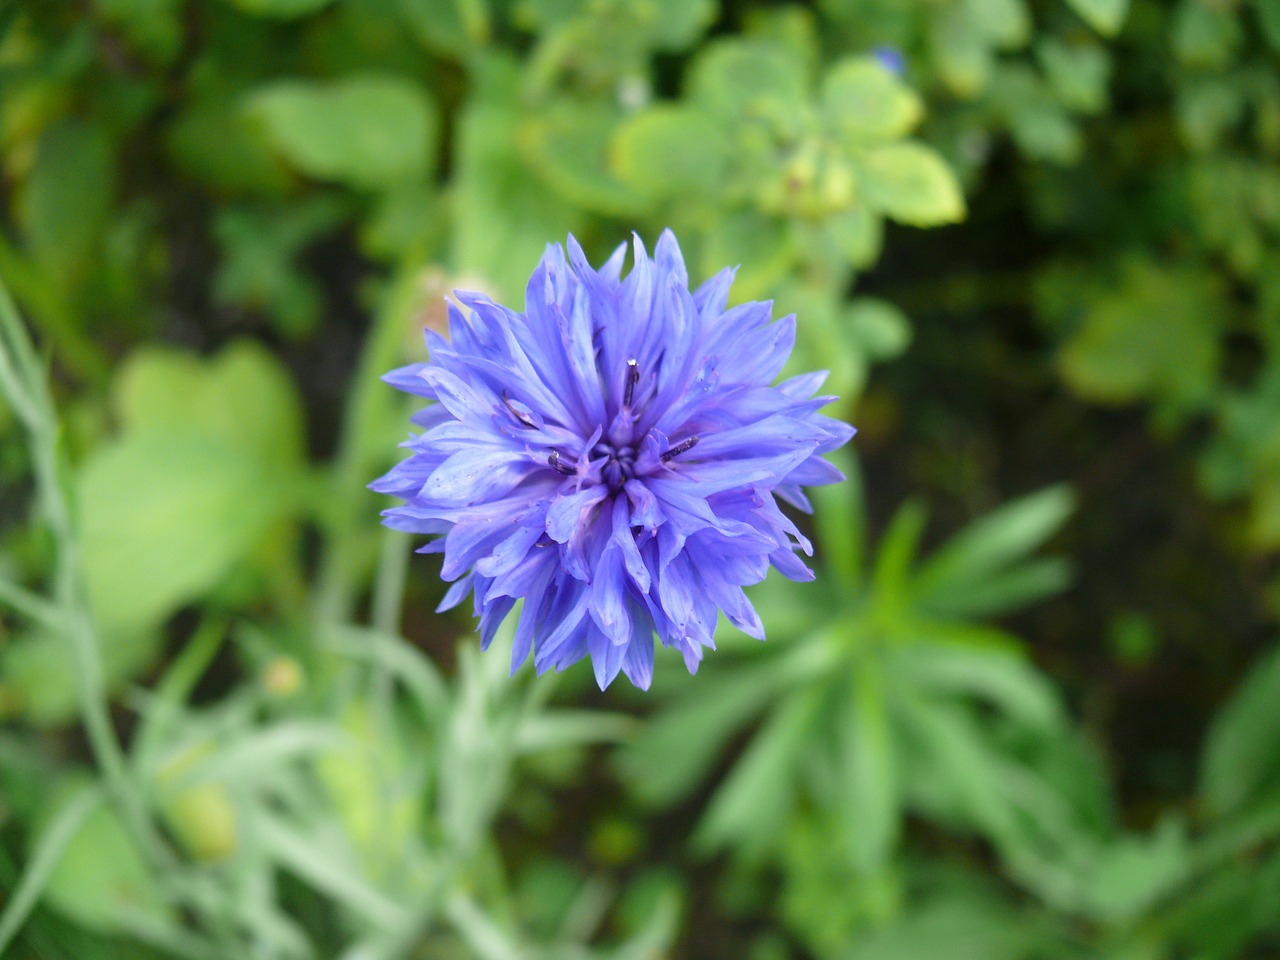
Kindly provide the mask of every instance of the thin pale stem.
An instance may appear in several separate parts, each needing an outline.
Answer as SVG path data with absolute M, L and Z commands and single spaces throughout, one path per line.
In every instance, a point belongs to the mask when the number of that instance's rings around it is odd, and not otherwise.
M 22 418 L 29 437 L 34 477 L 40 507 L 54 541 L 56 556 L 52 605 L 61 634 L 68 638 L 76 671 L 78 706 L 90 745 L 110 792 L 143 849 L 159 860 L 170 856 L 146 812 L 145 802 L 130 776 L 124 754 L 111 721 L 104 685 L 98 639 L 85 600 L 80 574 L 78 543 L 60 468 L 57 422 L 44 374 L 8 290 L 0 278 L 0 388 Z

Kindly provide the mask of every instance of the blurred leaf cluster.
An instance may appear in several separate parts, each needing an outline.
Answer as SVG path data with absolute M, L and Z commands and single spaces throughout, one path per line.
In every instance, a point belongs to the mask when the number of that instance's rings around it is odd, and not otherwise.
M 500 650 L 480 656 L 466 620 L 427 615 L 442 592 L 403 536 L 381 529 L 366 483 L 392 462 L 409 412 L 377 376 L 421 355 L 421 327 L 439 327 L 450 288 L 482 289 L 516 307 L 543 246 L 572 232 L 598 257 L 636 231 L 675 228 L 695 275 L 739 264 L 734 295 L 798 314 L 795 370 L 821 368 L 872 448 L 894 429 L 893 403 L 874 391 L 876 364 L 912 373 L 913 315 L 1022 311 L 1056 389 L 1085 417 L 1093 406 L 1136 408 L 1155 443 L 1191 451 L 1198 488 L 1229 508 L 1221 539 L 1258 565 L 1280 544 L 1280 11 L 1270 0 L 165 0 L 0 0 L 0 718 L 0 953 L 18 958 L 649 958 L 1083 960 L 1248 960 L 1280 949 L 1280 652 L 1258 643 L 1179 749 L 1195 757 L 1196 781 L 1170 800 L 1125 791 L 1126 754 L 1087 715 L 1089 692 L 1051 672 L 1026 614 L 1072 588 L 1076 494 L 1065 484 L 966 499 L 967 523 L 929 522 L 950 489 L 923 489 L 888 516 L 899 491 L 863 490 L 860 463 L 841 463 L 851 481 L 815 495 L 818 583 L 765 582 L 752 593 L 771 638 L 762 647 L 730 630 L 696 679 L 662 662 L 652 696 L 593 696 L 586 675 L 508 678 Z M 1149 619 L 1112 617 L 1119 658 L 1147 664 L 1162 648 Z M 1014 269 L 954 280 L 973 240 L 1017 252 Z M 989 370 L 993 332 L 962 334 L 957 368 Z M 1054 481 L 1080 473 L 1064 449 Z

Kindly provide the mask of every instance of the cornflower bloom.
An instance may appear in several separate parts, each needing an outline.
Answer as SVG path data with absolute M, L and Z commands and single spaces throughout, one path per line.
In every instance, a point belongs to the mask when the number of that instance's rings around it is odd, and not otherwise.
M 741 631 L 763 640 L 764 627 L 741 587 L 763 581 L 771 564 L 792 580 L 813 579 L 796 549 L 812 554 L 811 546 L 774 497 L 809 511 L 802 487 L 837 482 L 843 475 L 820 456 L 849 440 L 854 429 L 817 411 L 836 398 L 814 395 L 826 373 L 806 374 L 772 385 L 793 349 L 794 316 L 771 322 L 771 303 L 752 302 L 725 309 L 734 269 L 723 270 L 692 293 L 676 238 L 665 230 L 651 259 L 637 236 L 633 267 L 623 280 L 624 244 L 596 271 L 575 240 L 549 247 L 526 287 L 526 313 L 517 313 L 476 292 L 455 294 L 469 312 L 449 307 L 449 339 L 426 330 L 429 360 L 394 371 L 384 379 L 399 389 L 436 401 L 412 417 L 424 432 L 405 442 L 411 455 L 370 487 L 405 501 L 383 512 L 388 527 L 439 536 L 418 552 L 443 553 L 442 578 L 453 583 L 439 609 L 449 609 L 471 594 L 484 647 L 518 600 L 524 600 L 514 638 L 512 671 L 533 652 L 536 669 L 563 668 L 589 656 L 602 690 L 621 672 L 643 690 L 652 682 L 655 637 L 680 651 L 691 673 L 712 643 L 719 610 Z

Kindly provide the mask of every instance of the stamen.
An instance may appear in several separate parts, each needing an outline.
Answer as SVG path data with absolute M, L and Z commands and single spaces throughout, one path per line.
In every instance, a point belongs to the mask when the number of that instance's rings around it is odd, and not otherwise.
M 637 361 L 634 357 L 627 360 L 628 370 L 624 393 L 623 404 L 624 408 L 630 408 L 633 398 L 635 386 L 638 384 L 640 378 Z
M 538 429 L 538 425 L 524 413 L 515 407 L 505 388 L 502 393 L 502 402 L 515 418 L 519 421 L 526 427 L 532 429 Z
M 667 462 L 685 452 L 693 448 L 698 442 L 698 436 L 692 435 L 675 446 L 670 448 L 660 456 L 661 462 Z
M 548 465 L 560 473 L 566 475 L 573 475 L 577 472 L 576 469 L 562 462 L 559 451 L 554 449 L 548 457 Z

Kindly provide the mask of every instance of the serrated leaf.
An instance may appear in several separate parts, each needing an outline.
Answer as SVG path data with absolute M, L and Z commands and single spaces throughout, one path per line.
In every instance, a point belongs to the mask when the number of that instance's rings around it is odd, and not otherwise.
M 1264 793 L 1267 787 L 1280 781 L 1280 647 L 1268 652 L 1253 665 L 1244 681 L 1215 718 L 1206 742 L 1201 765 L 1200 790 L 1211 807 L 1220 814 L 1236 812 Z
M 939 155 L 929 148 L 917 143 L 895 143 L 865 150 L 859 156 L 858 168 L 865 201 L 870 207 L 901 223 L 921 227 L 935 226 L 961 221 L 965 215 L 965 205 L 959 185 L 950 169 Z
M 731 156 L 731 144 L 713 118 L 693 108 L 661 104 L 637 114 L 622 123 L 615 132 L 609 150 L 610 164 L 620 180 L 649 197 L 663 199 L 685 195 L 701 198 L 715 197 L 720 191 Z
M 246 105 L 250 115 L 260 122 L 270 144 L 301 172 L 319 179 L 341 181 L 357 187 L 377 187 L 428 175 L 435 153 L 439 122 L 435 106 L 422 87 L 400 77 L 362 74 L 331 83 L 307 81 L 280 81 L 253 92 Z
M 1069 6 L 1094 29 L 1104 36 L 1114 36 L 1119 30 L 1128 12 L 1129 0 L 1067 0 Z
M 823 80 L 821 102 L 825 118 L 842 137 L 855 145 L 870 140 L 897 138 L 909 132 L 919 121 L 923 113 L 923 106 L 918 96 L 897 77 L 872 57 L 856 57 L 843 60 L 834 64 Z

